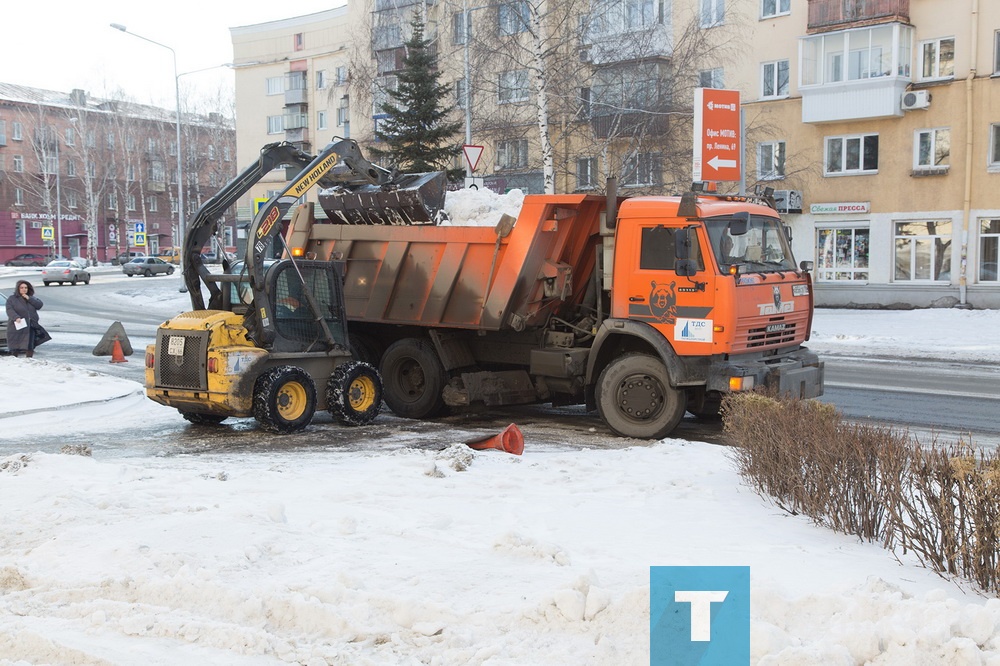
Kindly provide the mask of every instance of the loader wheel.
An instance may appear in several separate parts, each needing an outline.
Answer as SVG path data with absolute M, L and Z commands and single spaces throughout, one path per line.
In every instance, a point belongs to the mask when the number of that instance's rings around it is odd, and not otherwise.
M 308 374 L 299 368 L 292 366 L 278 366 L 262 374 L 255 383 L 253 403 L 253 413 L 258 422 L 266 429 L 279 434 L 287 434 L 300 430 L 309 424 L 315 412 L 316 404 L 316 391 L 314 382 Z
M 388 348 L 382 358 L 380 369 L 384 386 L 384 397 L 387 404 L 394 413 L 405 418 L 420 419 L 435 416 L 444 408 L 442 393 L 447 381 L 445 370 L 429 341 L 415 338 L 398 340 Z
M 182 417 L 190 423 L 200 425 L 216 425 L 222 423 L 227 417 L 222 415 L 203 413 L 187 412 L 179 410 Z
M 383 389 L 381 380 L 375 367 L 365 362 L 351 361 L 337 367 L 328 382 L 326 395 L 328 410 L 342 424 L 351 426 L 368 425 L 380 414 Z
M 670 434 L 684 416 L 686 400 L 683 391 L 670 386 L 668 373 L 660 359 L 644 353 L 630 353 L 613 360 L 600 375 L 597 387 L 597 405 L 600 416 L 615 433 L 623 436 L 647 439 L 660 439 Z

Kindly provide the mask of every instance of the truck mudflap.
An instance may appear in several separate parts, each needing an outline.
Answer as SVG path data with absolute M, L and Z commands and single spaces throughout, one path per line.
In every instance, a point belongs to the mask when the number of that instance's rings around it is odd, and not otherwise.
M 731 359 L 725 362 L 713 365 L 707 384 L 706 389 L 726 393 L 732 391 L 731 379 L 736 378 L 744 378 L 743 389 L 758 388 L 762 387 L 779 395 L 802 399 L 815 398 L 824 394 L 824 364 L 817 355 L 803 346 L 795 351 L 778 357 L 746 359 Z M 752 381 L 744 381 L 752 377 Z

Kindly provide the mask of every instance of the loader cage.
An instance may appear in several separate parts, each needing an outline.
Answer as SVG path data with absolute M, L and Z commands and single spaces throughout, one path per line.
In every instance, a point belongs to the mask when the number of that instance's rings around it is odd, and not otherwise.
M 342 304 L 343 298 L 340 275 L 328 263 L 312 261 L 280 261 L 271 266 L 267 275 L 268 293 L 273 295 L 275 327 L 276 336 L 274 343 L 274 351 L 319 351 L 326 348 L 325 337 L 320 318 L 325 321 L 335 343 L 347 348 L 346 318 Z M 311 293 L 319 312 L 314 315 L 305 296 L 306 289 Z

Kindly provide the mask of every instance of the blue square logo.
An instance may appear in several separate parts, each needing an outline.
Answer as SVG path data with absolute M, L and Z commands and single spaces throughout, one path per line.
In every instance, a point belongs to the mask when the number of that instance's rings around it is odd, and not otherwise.
M 742 666 L 750 663 L 750 567 L 697 566 L 682 567 L 650 566 L 650 666 Z

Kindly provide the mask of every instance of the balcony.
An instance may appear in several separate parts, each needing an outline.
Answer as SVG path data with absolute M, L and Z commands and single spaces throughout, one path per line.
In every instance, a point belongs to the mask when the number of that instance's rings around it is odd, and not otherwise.
M 909 0 L 809 0 L 807 32 L 811 34 L 820 32 L 892 22 L 909 23 Z
M 285 105 L 295 105 L 308 103 L 308 89 L 304 88 L 290 88 L 285 90 Z

